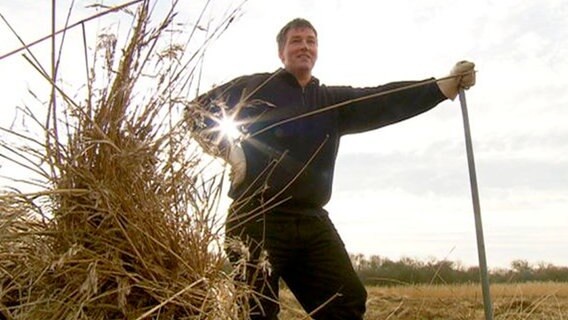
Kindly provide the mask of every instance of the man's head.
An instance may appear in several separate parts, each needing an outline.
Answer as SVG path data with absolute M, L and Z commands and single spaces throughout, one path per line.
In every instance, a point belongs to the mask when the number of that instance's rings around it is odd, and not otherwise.
M 317 32 L 311 23 L 304 19 L 296 18 L 285 25 L 280 31 L 277 36 L 278 50 L 279 56 L 286 69 L 298 77 L 307 74 L 311 76 L 311 71 L 314 66 L 317 59 L 318 51 Z

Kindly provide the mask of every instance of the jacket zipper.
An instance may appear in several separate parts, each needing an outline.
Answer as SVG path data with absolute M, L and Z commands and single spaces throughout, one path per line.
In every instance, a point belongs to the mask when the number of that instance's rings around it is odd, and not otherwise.
M 303 110 L 306 110 L 307 106 L 306 95 L 306 87 L 302 87 L 301 93 L 302 97 L 302 104 Z

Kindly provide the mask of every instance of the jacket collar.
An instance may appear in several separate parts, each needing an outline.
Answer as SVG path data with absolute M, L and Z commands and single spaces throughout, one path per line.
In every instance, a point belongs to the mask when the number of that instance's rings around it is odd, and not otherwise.
M 283 68 L 280 68 L 275 71 L 276 75 L 277 74 L 276 76 L 282 79 L 290 84 L 295 86 L 300 87 L 300 86 L 295 76 Z M 312 77 L 310 81 L 306 86 L 307 87 L 314 85 L 318 86 L 319 85 L 319 81 L 320 80 L 313 76 Z

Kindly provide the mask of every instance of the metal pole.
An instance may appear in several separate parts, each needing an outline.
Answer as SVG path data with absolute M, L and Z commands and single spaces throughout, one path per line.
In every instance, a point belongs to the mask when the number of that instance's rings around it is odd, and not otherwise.
M 472 143 L 465 93 L 463 89 L 459 89 L 459 98 L 461 106 L 463 118 L 465 135 L 466 147 L 468 161 L 470 181 L 472 197 L 474 212 L 476 232 L 479 264 L 485 313 L 486 320 L 493 320 L 493 311 L 490 292 L 486 256 L 480 209 L 480 204 L 478 191 L 474 157 Z

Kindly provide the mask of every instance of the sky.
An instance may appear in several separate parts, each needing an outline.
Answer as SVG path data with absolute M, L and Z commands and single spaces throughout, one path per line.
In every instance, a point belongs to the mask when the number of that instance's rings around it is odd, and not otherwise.
M 568 127 L 568 2 L 561 0 L 481 0 L 477 1 L 435 0 L 366 1 L 362 0 L 249 0 L 242 5 L 238 19 L 207 50 L 203 72 L 203 87 L 208 88 L 244 74 L 273 71 L 280 67 L 275 40 L 276 33 L 289 20 L 300 16 L 310 20 L 318 31 L 319 57 L 313 74 L 323 83 L 330 85 L 374 86 L 398 80 L 416 80 L 447 75 L 456 61 L 469 60 L 476 63 L 477 84 L 466 93 L 473 141 L 488 266 L 492 268 L 508 267 L 512 260 L 523 259 L 535 264 L 542 262 L 568 266 Z M 444 102 L 425 114 L 379 130 L 342 138 L 338 157 L 332 199 L 326 207 L 349 252 L 390 258 L 447 259 L 470 267 L 478 264 L 474 219 L 460 106 L 457 100 Z M 40 101 L 48 100 L 47 90 L 36 92 L 42 80 L 18 54 L 0 61 L 0 86 L 3 92 L 3 127 L 10 124 L 19 106 L 36 102 L 27 90 L 33 88 Z M 50 29 L 50 1 L 21 0 L 3 3 L 0 12 L 27 42 L 48 34 Z M 78 48 L 65 48 L 67 66 L 61 70 L 67 82 L 80 81 L 73 71 L 84 67 Z M 0 22 L 0 55 L 20 46 L 4 23 Z M 214 21 L 230 8 L 240 6 L 238 1 L 214 0 L 208 17 Z M 192 19 L 203 1 L 180 0 L 180 19 Z M 86 6 L 94 2 L 76 0 L 70 21 L 74 22 L 95 12 Z M 116 28 L 122 16 L 118 14 L 90 23 L 90 29 L 103 30 L 109 24 Z M 63 23 L 70 1 L 58 1 L 59 25 Z M 41 59 L 48 60 L 49 52 L 47 43 L 34 47 Z M 70 33 L 68 43 L 80 43 L 74 36 Z M 122 1 L 103 1 L 104 5 L 117 4 Z

